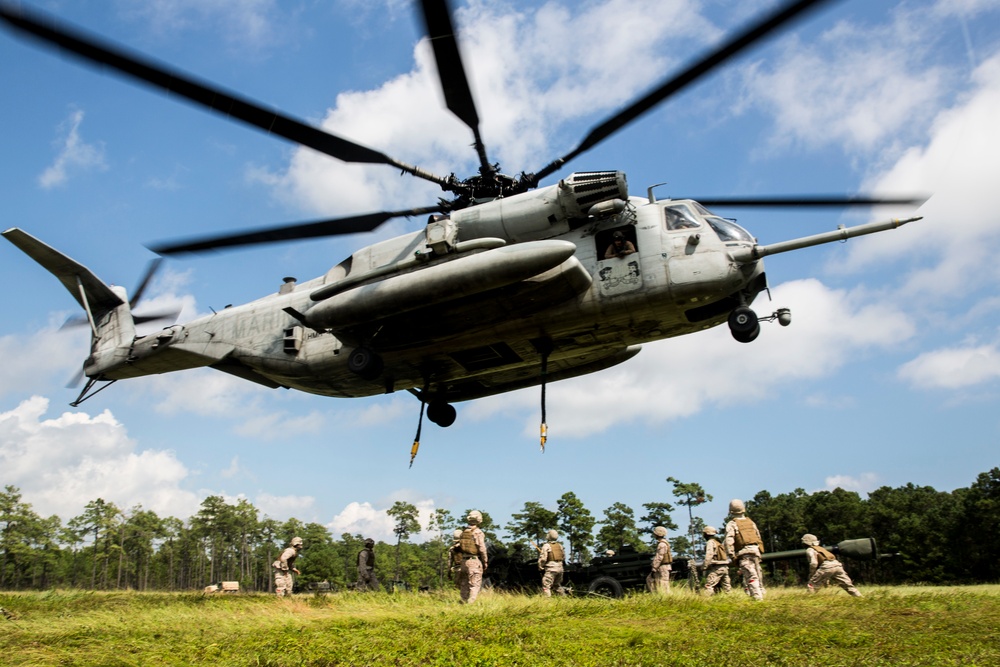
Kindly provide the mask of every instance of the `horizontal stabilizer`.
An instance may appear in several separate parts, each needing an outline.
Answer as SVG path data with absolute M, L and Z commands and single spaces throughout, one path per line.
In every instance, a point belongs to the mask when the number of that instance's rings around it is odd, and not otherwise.
M 17 228 L 12 228 L 2 232 L 3 236 L 43 267 L 58 278 L 84 310 L 89 310 L 97 317 L 125 303 L 111 288 L 95 276 L 90 270 L 29 234 Z M 81 285 L 86 295 L 86 304 L 81 293 Z

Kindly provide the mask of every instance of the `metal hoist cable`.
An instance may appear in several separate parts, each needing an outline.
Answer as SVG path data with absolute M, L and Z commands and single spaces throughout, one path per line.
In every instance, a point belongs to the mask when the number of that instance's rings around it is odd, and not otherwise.
M 421 400 L 417 431 L 411 449 L 411 456 L 409 464 L 409 468 L 411 469 L 419 448 L 421 434 L 423 415 L 424 417 L 425 402 Z
M 541 413 L 540 436 L 540 451 L 544 454 L 547 438 L 546 409 L 546 382 L 547 368 L 549 352 L 543 350 L 541 364 Z

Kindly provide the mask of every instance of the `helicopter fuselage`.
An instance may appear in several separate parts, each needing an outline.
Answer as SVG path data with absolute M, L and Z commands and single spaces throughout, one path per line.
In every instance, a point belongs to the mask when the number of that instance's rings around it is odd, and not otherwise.
M 749 304 L 766 285 L 761 261 L 735 261 L 733 252 L 754 247 L 754 239 L 735 224 L 714 216 L 694 201 L 652 201 L 624 195 L 624 176 L 618 189 L 603 201 L 618 202 L 597 217 L 571 210 L 568 216 L 545 216 L 543 201 L 564 184 L 518 196 L 525 201 L 492 201 L 430 223 L 426 229 L 363 248 L 321 277 L 302 283 L 286 282 L 277 293 L 133 340 L 127 355 L 117 354 L 109 367 L 95 354 L 84 367 L 87 375 L 121 379 L 208 365 L 257 382 L 328 396 L 357 397 L 401 390 L 425 391 L 436 400 L 459 401 L 541 383 L 542 356 L 547 355 L 546 380 L 556 380 L 599 370 L 633 357 L 642 343 L 699 331 L 721 324 L 736 306 Z M 357 349 L 378 358 L 377 373 L 350 362 Z M 434 224 L 447 226 L 436 246 Z M 623 236 L 622 251 L 614 252 L 615 235 Z

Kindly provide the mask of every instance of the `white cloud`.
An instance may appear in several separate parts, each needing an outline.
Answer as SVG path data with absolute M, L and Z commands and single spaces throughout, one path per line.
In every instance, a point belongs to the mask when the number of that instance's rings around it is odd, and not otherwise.
M 0 366 L 0 395 L 17 394 L 23 395 L 43 391 L 50 386 L 55 379 L 62 386 L 80 369 L 88 350 L 89 336 L 85 326 L 80 330 L 60 330 L 61 324 L 68 318 L 65 312 L 52 314 L 46 326 L 38 330 L 10 335 L 0 336 L 0 358 L 3 362 Z
M 862 494 L 868 493 L 879 487 L 879 477 L 876 473 L 870 472 L 865 472 L 857 476 L 845 475 L 832 475 L 825 478 L 825 485 L 824 490 L 831 491 L 838 488 L 848 491 L 852 491 Z
M 900 367 L 898 373 L 900 378 L 917 388 L 928 389 L 958 389 L 986 383 L 1000 379 L 1000 352 L 996 345 L 969 345 L 940 349 L 924 353 Z
M 748 346 L 733 341 L 725 324 L 707 331 L 646 345 L 637 358 L 618 368 L 552 385 L 548 392 L 548 421 L 550 437 L 583 437 L 605 432 L 622 423 L 661 424 L 696 413 L 708 406 L 760 400 L 784 384 L 797 380 L 821 377 L 880 348 L 893 346 L 913 335 L 913 325 L 902 311 L 859 288 L 852 291 L 834 290 L 813 279 L 784 283 L 772 289 L 774 304 L 755 303 L 759 315 L 766 315 L 771 307 L 790 307 L 794 322 L 787 328 L 764 324 L 760 337 Z M 475 402 L 465 414 L 478 420 L 498 414 L 534 414 L 525 425 L 525 434 L 537 434 L 538 391 L 534 389 Z
M 188 474 L 186 467 L 170 451 L 136 450 L 136 443 L 129 438 L 123 425 L 107 410 L 95 416 L 82 412 L 66 412 L 54 419 L 43 419 L 49 407 L 49 399 L 35 396 L 9 411 L 0 413 L 0 467 L 4 474 L 4 483 L 19 487 L 25 499 L 42 515 L 59 514 L 64 520 L 80 514 L 87 503 L 100 497 L 124 510 L 138 504 L 157 513 L 185 517 L 196 511 L 200 499 L 178 487 Z
M 213 32 L 244 51 L 249 47 L 256 48 L 269 42 L 274 36 L 275 22 L 282 18 L 282 10 L 274 0 L 119 0 L 123 10 L 127 16 L 140 19 L 148 23 L 150 29 L 160 33 L 186 31 L 211 27 Z
M 949 300 L 985 287 L 991 294 L 1000 274 L 1000 269 L 994 259 L 1000 251 L 1000 194 L 996 187 L 996 176 L 1000 171 L 1000 126 L 996 122 L 996 112 L 1000 105 L 1000 57 L 998 53 L 974 72 L 972 91 L 957 104 L 937 115 L 926 145 L 916 146 L 905 152 L 894 166 L 872 181 L 870 189 L 882 192 L 921 192 L 934 194 L 919 212 L 925 219 L 892 233 L 874 236 L 865 244 L 851 244 L 839 268 L 854 271 L 902 258 L 919 260 L 919 264 L 908 274 L 900 298 L 937 301 L 943 298 Z
M 64 184 L 72 174 L 94 170 L 104 171 L 108 168 L 105 161 L 103 144 L 88 144 L 81 138 L 80 129 L 84 116 L 83 110 L 76 110 L 57 128 L 61 136 L 55 143 L 59 151 L 52 165 L 45 169 L 38 179 L 39 185 L 46 190 Z
M 311 496 L 277 496 L 267 493 L 258 493 L 254 503 L 263 515 L 279 520 L 286 520 L 293 517 L 301 518 L 315 511 L 315 498 Z
M 840 22 L 824 32 L 818 40 L 806 43 L 794 38 L 786 41 L 780 55 L 765 65 L 762 60 L 745 68 L 744 104 L 762 108 L 774 121 L 772 148 L 782 148 L 798 143 L 810 148 L 836 145 L 852 151 L 868 151 L 905 136 L 918 136 L 938 103 L 949 90 L 954 73 L 937 64 L 929 64 L 927 56 L 935 47 L 935 33 L 926 8 L 916 8 L 910 11 L 896 10 L 886 25 L 869 26 Z
M 580 6 L 551 2 L 515 13 L 493 3 L 476 2 L 456 12 L 464 62 L 479 112 L 483 137 L 493 159 L 510 173 L 540 168 L 557 153 L 572 149 L 555 131 L 564 123 L 609 110 L 659 79 L 674 60 L 652 48 L 635 49 L 636 43 L 664 45 L 686 56 L 692 47 L 714 37 L 718 32 L 699 15 L 694 2 L 614 1 Z M 470 130 L 444 108 L 429 44 L 423 39 L 414 50 L 414 69 L 389 81 L 377 90 L 341 93 L 321 124 L 326 130 L 438 174 L 476 170 Z M 399 179 L 397 171 L 378 165 L 345 164 L 307 149 L 299 149 L 283 173 L 256 172 L 256 178 L 274 187 L 277 197 L 316 213 L 333 214 L 385 209 L 387 202 L 431 203 L 441 194 L 437 186 L 412 178 Z
M 395 542 L 394 521 L 386 512 L 396 500 L 412 503 L 418 510 L 418 522 L 425 531 L 436 506 L 434 499 L 418 499 L 411 492 L 401 491 L 392 495 L 383 508 L 377 508 L 369 502 L 351 502 L 325 525 L 335 537 L 344 533 L 359 534 L 380 541 Z M 423 536 L 429 540 L 434 536 Z

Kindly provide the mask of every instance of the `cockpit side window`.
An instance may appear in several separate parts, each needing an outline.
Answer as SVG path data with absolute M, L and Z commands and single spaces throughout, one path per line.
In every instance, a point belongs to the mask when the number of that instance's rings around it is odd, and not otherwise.
M 668 230 L 680 230 L 698 228 L 700 224 L 687 207 L 680 205 L 664 206 L 665 223 Z
M 706 220 L 719 237 L 724 243 L 739 242 L 754 243 L 754 238 L 745 230 L 734 222 L 715 216 L 706 216 Z

